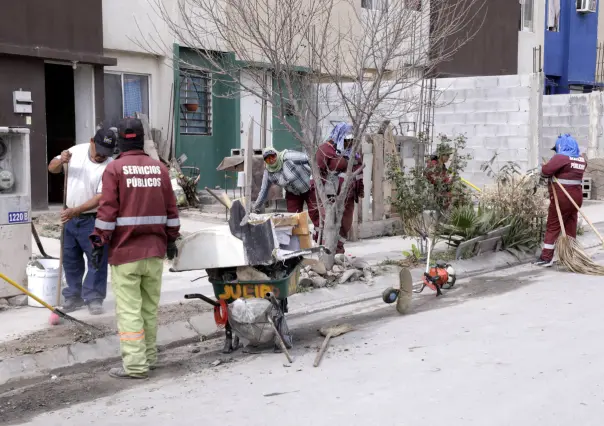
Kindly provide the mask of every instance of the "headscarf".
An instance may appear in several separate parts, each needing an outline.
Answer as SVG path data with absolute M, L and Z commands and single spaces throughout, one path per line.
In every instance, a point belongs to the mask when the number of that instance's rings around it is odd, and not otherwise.
M 353 129 L 352 125 L 345 122 L 341 122 L 335 126 L 330 135 L 329 139 L 335 143 L 337 151 L 342 155 L 350 155 L 350 149 L 345 150 L 344 143 L 345 136 L 351 133 Z
M 277 161 L 272 164 L 265 162 L 266 169 L 271 173 L 279 172 L 283 167 L 284 160 L 284 156 L 287 150 L 280 151 L 280 152 L 271 147 L 268 147 L 263 150 L 263 159 L 270 155 L 277 155 Z
M 577 141 L 569 134 L 565 134 L 558 137 L 555 145 L 555 149 L 556 153 L 570 157 L 579 157 L 580 151 Z

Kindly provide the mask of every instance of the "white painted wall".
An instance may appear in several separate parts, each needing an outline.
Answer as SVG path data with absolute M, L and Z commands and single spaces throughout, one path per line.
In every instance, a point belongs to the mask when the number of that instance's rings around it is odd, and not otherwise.
M 178 16 L 178 0 L 102 0 L 103 8 L 103 37 L 105 49 L 145 53 L 152 53 L 171 56 L 173 38 L 170 31 L 161 16 L 161 12 L 156 3 L 161 3 L 164 11 L 171 16 Z
M 78 65 L 74 72 L 75 117 L 76 131 L 76 143 L 87 143 L 94 135 L 96 131 L 95 108 L 94 73 L 93 67 L 89 65 Z
M 545 28 L 545 6 L 546 0 L 533 0 L 533 31 L 519 31 L 518 44 L 518 74 L 528 74 L 533 72 L 533 47 L 544 46 Z M 542 50 L 541 63 L 541 68 L 543 65 L 543 52 Z
M 168 137 L 167 133 L 168 129 L 169 117 L 172 109 L 171 104 L 171 99 L 173 80 L 173 69 L 166 62 L 164 57 L 140 53 L 105 50 L 105 55 L 117 58 L 118 62 L 117 66 L 109 67 L 104 68 L 106 72 L 117 72 L 149 75 L 150 95 L 149 100 L 150 104 L 149 111 L 149 118 L 151 127 L 161 129 L 164 140 Z
M 240 95 L 241 137 L 241 147 L 244 148 L 247 142 L 249 131 L 249 126 L 250 120 L 254 121 L 253 139 L 254 143 L 253 147 L 257 149 L 261 148 L 261 136 L 263 124 L 262 121 L 262 99 L 248 91 L 242 91 Z M 266 125 L 267 129 L 266 146 L 273 146 L 272 133 L 272 120 L 273 116 L 271 103 L 267 103 Z M 246 87 L 258 89 L 259 85 L 257 84 L 258 78 L 252 77 L 249 72 L 241 71 L 241 83 Z M 268 78 L 272 78 L 269 73 Z

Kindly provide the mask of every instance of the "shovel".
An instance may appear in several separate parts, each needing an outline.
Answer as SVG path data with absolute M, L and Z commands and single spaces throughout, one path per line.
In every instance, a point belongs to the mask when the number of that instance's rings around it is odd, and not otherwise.
M 324 327 L 320 329 L 320 333 L 325 337 L 324 341 L 315 359 L 313 366 L 317 368 L 326 350 L 330 340 L 332 337 L 336 337 L 352 331 L 353 329 L 352 325 L 348 324 L 341 324 L 330 327 Z

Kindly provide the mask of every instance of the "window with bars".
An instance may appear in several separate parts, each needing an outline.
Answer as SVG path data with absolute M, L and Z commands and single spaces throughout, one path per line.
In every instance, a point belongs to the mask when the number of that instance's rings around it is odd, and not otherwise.
M 387 11 L 388 9 L 388 0 L 361 0 L 361 7 L 365 9 Z
M 180 74 L 180 134 L 212 135 L 212 118 L 211 114 L 212 100 L 212 85 L 210 73 L 198 70 L 181 69 Z
M 533 14 L 534 8 L 534 4 L 533 0 L 521 0 L 520 5 L 521 3 L 521 31 L 532 32 L 534 31 Z

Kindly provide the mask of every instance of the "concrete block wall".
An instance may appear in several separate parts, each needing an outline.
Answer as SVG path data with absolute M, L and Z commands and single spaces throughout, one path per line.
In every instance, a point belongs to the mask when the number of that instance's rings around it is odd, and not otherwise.
M 434 135 L 445 134 L 451 137 L 464 133 L 467 138 L 466 152 L 473 157 L 465 169 L 465 177 L 475 184 L 480 185 L 487 183 L 489 179 L 480 169 L 481 165 L 492 158 L 497 153 L 499 162 L 515 161 L 525 170 L 529 168 L 529 153 L 532 133 L 530 112 L 531 104 L 531 75 L 502 76 L 454 78 L 441 79 L 437 81 L 437 96 L 434 120 Z
M 578 95 L 552 95 L 543 97 L 543 111 L 542 142 L 539 152 L 539 158 L 545 157 L 548 158 L 552 156 L 551 148 L 560 134 L 570 133 L 578 142 L 582 152 L 586 152 L 589 144 L 590 118 L 590 94 L 580 94 Z

